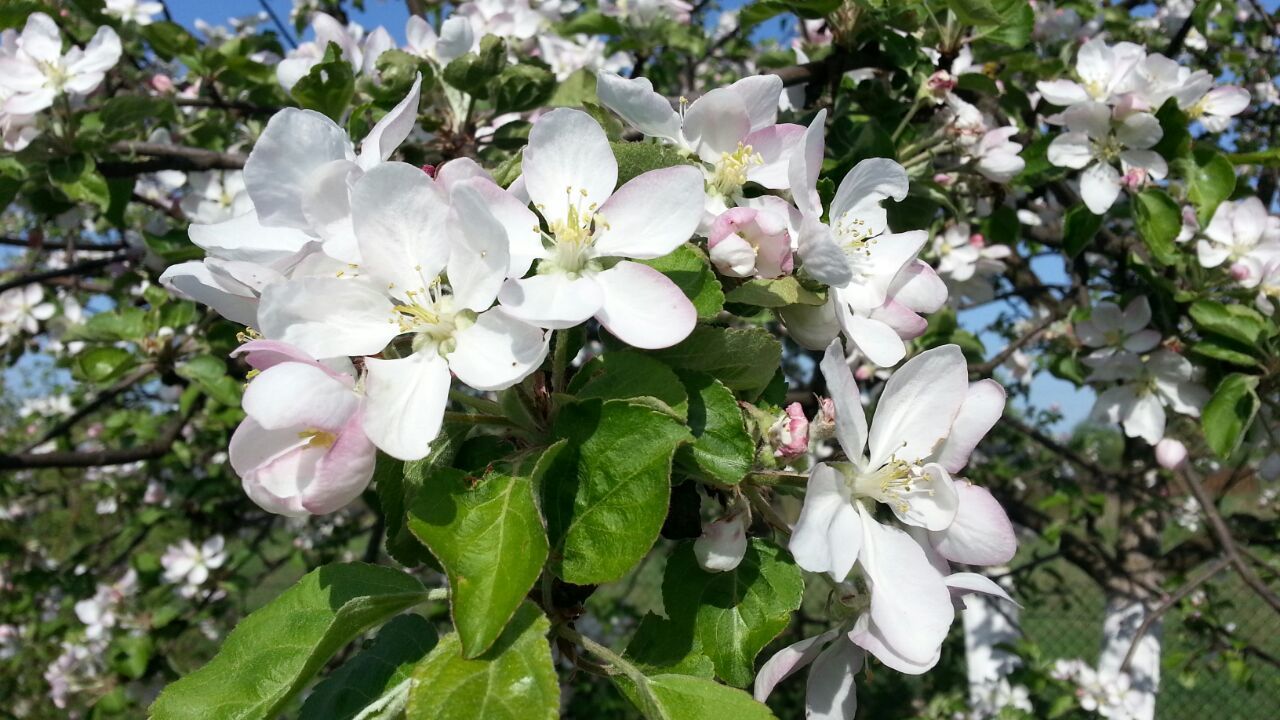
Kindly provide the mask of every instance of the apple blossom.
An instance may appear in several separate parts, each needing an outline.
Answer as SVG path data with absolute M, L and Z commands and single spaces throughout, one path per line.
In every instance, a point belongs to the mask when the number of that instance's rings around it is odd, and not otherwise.
M 30 14 L 21 34 L 16 41 L 17 53 L 0 55 L 0 84 L 12 93 L 4 102 L 3 113 L 15 115 L 30 115 L 50 107 L 59 95 L 85 96 L 102 84 L 106 72 L 118 62 L 122 51 L 119 37 L 110 26 L 99 27 L 85 48 L 73 47 L 64 54 L 62 50 L 62 37 L 56 24 L 47 14 L 36 12 Z
M 165 582 L 180 585 L 179 592 L 185 597 L 193 597 L 208 579 L 211 571 L 222 567 L 226 561 L 224 536 L 213 535 L 198 545 L 187 539 L 168 547 L 160 559 Z
M 989 130 L 984 133 L 979 141 L 968 149 L 966 156 L 974 162 L 974 169 L 989 180 L 1000 183 L 1006 183 L 1022 172 L 1026 163 L 1019 155 L 1022 150 L 1022 145 L 1012 141 L 1012 137 L 1020 132 L 1013 125 Z
M 1075 69 L 1079 82 L 1066 79 L 1037 82 L 1037 88 L 1045 100 L 1056 105 L 1067 107 L 1088 102 L 1108 103 L 1116 101 L 1118 97 L 1129 90 L 1130 75 L 1133 70 L 1146 56 L 1146 50 L 1135 43 L 1125 42 L 1108 45 L 1101 37 L 1095 37 L 1084 43 L 1078 51 Z
M 1233 266 L 1239 264 L 1244 278 L 1259 276 L 1267 256 L 1280 252 L 1280 217 L 1269 215 L 1259 198 L 1252 196 L 1241 200 L 1221 202 L 1203 232 L 1203 236 L 1196 244 L 1197 257 L 1202 267 L 1213 268 L 1229 262 L 1232 266 L 1233 274 L 1237 272 Z
M 1101 368 L 1117 358 L 1150 351 L 1159 344 L 1161 337 L 1160 332 L 1147 327 L 1151 319 L 1151 308 L 1146 296 L 1138 296 L 1129 302 L 1122 311 L 1117 304 L 1102 301 L 1093 307 L 1089 318 L 1076 324 L 1075 331 L 1079 339 L 1087 346 L 1095 348 L 1085 359 L 1086 364 Z
M 105 0 L 105 11 L 109 14 L 116 16 L 125 22 L 131 22 L 141 25 L 150 25 L 156 16 L 164 11 L 164 5 L 160 2 L 151 2 L 144 0 Z
M 454 15 L 445 20 L 438 35 L 432 25 L 419 15 L 413 15 L 407 20 L 405 29 L 406 43 L 405 50 L 414 55 L 431 60 L 437 64 L 443 66 L 472 50 L 477 42 L 470 23 L 465 17 Z
M 602 128 L 589 115 L 575 109 L 556 109 L 534 122 L 523 162 L 524 186 L 548 227 L 535 276 L 506 281 L 497 298 L 509 315 L 546 329 L 570 328 L 593 316 L 622 341 L 639 348 L 662 348 L 680 342 L 693 330 L 697 313 L 684 293 L 665 275 L 629 259 L 654 259 L 670 253 L 694 234 L 703 209 L 700 173 L 694 167 L 680 166 L 650 171 L 636 177 L 615 191 L 617 164 Z
M 785 408 L 784 413 L 769 429 L 769 442 L 775 447 L 774 456 L 791 461 L 807 452 L 809 445 L 809 422 L 804 414 L 802 406 L 798 403 L 792 403 Z
M 1004 259 L 1012 255 L 1012 249 L 1004 245 L 988 245 L 981 234 L 971 232 L 968 223 L 959 223 L 950 226 L 942 233 L 935 236 L 932 249 L 939 258 L 937 273 L 949 283 L 951 297 L 959 295 L 978 301 L 988 300 L 992 294 L 992 279 L 1002 274 L 1005 269 Z
M 732 277 L 746 277 L 775 278 L 790 274 L 793 269 L 792 245 L 788 214 L 789 206 L 782 200 L 767 195 L 758 200 L 777 201 L 765 205 L 759 209 L 748 207 L 731 208 L 716 218 L 708 235 L 709 258 L 721 274 Z
M 322 61 L 329 45 L 336 44 L 341 52 L 341 57 L 347 61 L 357 73 L 372 75 L 376 73 L 376 60 L 385 50 L 395 49 L 395 42 L 384 28 L 380 27 L 366 36 L 363 29 L 357 24 L 343 25 L 332 16 L 318 11 L 311 18 L 311 28 L 316 40 L 301 43 L 276 65 L 277 80 L 286 91 L 291 91 L 298 81 L 307 75 L 313 67 Z
M 1122 355 L 1107 366 L 1107 379 L 1116 379 L 1121 382 L 1100 393 L 1090 414 L 1093 418 L 1121 424 L 1127 436 L 1143 439 L 1155 446 L 1164 436 L 1166 425 L 1166 407 L 1183 414 L 1198 417 L 1209 396 L 1205 388 L 1194 381 L 1194 366 L 1185 358 L 1169 350 L 1161 349 L 1147 356 Z
M 234 171 L 212 171 L 189 174 L 188 179 L 192 190 L 183 197 L 180 206 L 193 223 L 212 224 L 222 222 L 252 211 L 252 203 L 247 192 L 242 172 Z
M 1167 174 L 1167 162 L 1151 149 L 1163 136 L 1159 122 L 1148 112 L 1133 112 L 1122 117 L 1114 116 L 1111 108 L 1096 101 L 1083 101 L 1072 106 L 1061 114 L 1068 131 L 1054 139 L 1048 149 L 1048 159 L 1053 165 L 1083 170 L 1080 191 L 1085 204 L 1095 214 L 1104 214 L 1114 203 L 1122 187 L 1121 174 L 1112 164 L 1118 159 L 1127 180 L 1135 178 L 1131 185 L 1146 177 L 1161 179 Z
M 29 335 L 37 332 L 40 323 L 50 319 L 56 313 L 56 307 L 51 303 L 44 301 L 44 291 L 41 285 L 34 283 L 10 289 L 0 293 L 0 346 L 11 338 L 25 333 Z
M 1174 470 L 1182 466 L 1186 461 L 1188 454 L 1186 446 L 1180 441 L 1172 438 L 1163 438 L 1155 445 L 1155 455 L 1158 464 L 1165 469 Z

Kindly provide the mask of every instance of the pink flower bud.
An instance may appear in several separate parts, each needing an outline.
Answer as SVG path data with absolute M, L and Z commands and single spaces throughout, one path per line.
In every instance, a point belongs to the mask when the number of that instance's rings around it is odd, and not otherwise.
M 791 249 L 791 240 L 786 217 L 774 212 L 743 207 L 736 207 L 726 211 L 716 218 L 708 235 L 708 245 L 711 260 L 721 274 L 733 277 L 746 277 L 755 276 L 767 279 L 780 277 L 791 273 L 794 267 Z
M 861 382 L 867 381 L 872 377 L 873 371 L 872 367 L 865 365 L 860 365 L 854 372 L 855 379 Z
M 434 179 L 437 173 L 437 167 L 434 165 L 428 164 L 421 166 L 422 171 L 430 177 Z
M 980 233 L 973 233 L 969 239 L 969 244 L 974 247 L 980 249 L 985 247 L 985 237 Z
M 770 443 L 775 447 L 775 456 L 789 460 L 798 457 L 807 451 L 809 442 L 809 423 L 799 403 L 793 403 L 786 408 L 783 416 L 778 419 L 770 429 L 769 434 Z
M 835 404 L 830 398 L 818 398 L 819 408 L 809 427 L 809 438 L 811 443 L 823 442 L 834 436 L 835 418 Z
M 930 76 L 926 82 L 926 88 L 929 93 L 935 97 L 940 98 L 944 97 L 956 87 L 956 80 L 950 73 L 944 70 L 938 70 Z
M 169 93 L 173 91 L 174 85 L 172 78 L 165 74 L 158 74 L 151 77 L 150 84 L 151 88 L 160 93 Z
M 944 187 L 949 187 L 956 181 L 956 175 L 945 173 L 938 173 L 933 176 L 933 181 Z
M 1232 279 L 1238 282 L 1241 282 L 1249 278 L 1251 274 L 1249 267 L 1243 263 L 1236 262 L 1231 266 L 1229 272 Z
M 1142 187 L 1146 184 L 1148 174 L 1145 169 L 1135 167 L 1127 170 L 1123 176 L 1121 181 L 1124 186 L 1131 190 L 1136 190 Z
M 1158 464 L 1165 469 L 1174 470 L 1180 467 L 1185 463 L 1188 453 L 1184 444 L 1176 439 L 1164 438 L 1155 446 L 1155 456 Z

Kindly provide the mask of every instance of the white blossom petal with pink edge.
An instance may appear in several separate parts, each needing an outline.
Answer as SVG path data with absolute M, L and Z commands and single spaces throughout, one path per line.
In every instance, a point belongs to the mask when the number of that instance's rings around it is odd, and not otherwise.
M 366 401 L 363 419 L 364 432 L 379 449 L 397 459 L 408 461 L 421 459 L 430 452 L 430 444 L 439 433 L 451 383 L 449 369 L 444 359 L 434 352 L 418 352 L 405 358 L 389 360 L 366 358 Z
M 848 213 L 866 222 L 864 231 L 875 235 L 886 229 L 885 212 L 880 204 L 887 199 L 899 201 L 906 197 L 909 187 L 909 181 L 905 169 L 897 162 L 882 158 L 869 158 L 861 161 L 841 180 L 831 204 L 830 216 L 835 223 Z
M 894 328 L 882 321 L 846 310 L 841 310 L 839 315 L 844 333 L 853 345 L 871 362 L 880 367 L 891 367 L 901 361 L 907 352 L 905 344 Z
M 550 223 L 563 222 L 568 215 L 570 207 L 586 209 L 604 204 L 614 190 L 617 180 L 617 163 L 603 129 L 591 116 L 579 110 L 560 108 L 539 117 L 530 130 L 528 145 L 525 150 L 522 168 L 525 186 L 534 205 Z
M 601 72 L 597 79 L 597 94 L 601 104 L 613 111 L 646 136 L 664 139 L 676 144 L 682 144 L 681 119 L 666 98 L 655 92 L 649 79 L 643 77 L 631 79 L 625 79 L 613 73 Z
M 804 270 L 811 277 L 834 288 L 842 288 L 850 286 L 853 276 L 847 256 L 834 240 L 830 228 L 815 217 L 806 216 L 801 223 L 797 239 L 798 253 L 802 261 Z
M 967 364 L 958 346 L 951 344 L 928 350 L 911 359 L 895 372 L 886 384 L 869 431 L 869 453 L 871 467 L 882 467 L 892 458 L 910 462 L 928 457 L 948 435 L 969 391 Z
M 1001 586 L 992 579 L 977 573 L 964 572 L 950 574 L 946 579 L 946 584 L 956 596 L 963 598 L 969 595 L 979 593 L 996 597 L 1021 607 Z
M 361 413 L 357 411 L 351 415 L 346 424 L 342 427 L 316 467 L 316 476 L 303 492 L 301 504 L 309 512 L 315 514 L 327 514 L 342 508 L 359 497 L 368 486 L 373 474 L 377 455 L 376 447 L 370 442 L 363 431 Z
M 737 81 L 726 88 L 738 96 L 748 116 L 750 131 L 754 131 L 776 124 L 780 97 L 784 83 L 778 75 L 751 75 Z
M 874 240 L 856 266 L 857 277 L 855 281 L 840 289 L 840 295 L 849 306 L 856 310 L 870 311 L 882 305 L 888 297 L 889 291 L 900 272 L 909 264 L 913 262 L 928 238 L 926 231 L 909 231 L 904 233 L 884 234 Z
M 917 259 L 905 265 L 895 278 L 888 291 L 889 298 L 917 313 L 934 313 L 946 303 L 949 293 L 946 284 L 929 264 Z
M 732 277 L 744 278 L 753 276 L 756 272 L 757 251 L 755 247 L 742 238 L 736 235 L 731 235 L 721 239 L 713 245 L 709 244 L 709 259 L 720 274 Z
M 722 518 L 704 524 L 701 536 L 694 541 L 693 552 L 700 567 L 707 572 L 725 572 L 734 570 L 742 561 L 748 545 L 743 514 L 728 518 Z
M 372 355 L 381 352 L 400 332 L 391 299 L 365 281 L 330 278 L 302 278 L 265 287 L 260 300 L 258 318 L 259 328 L 265 337 L 293 344 L 318 359 L 342 356 Z
M 838 582 L 844 580 L 857 560 L 863 544 L 864 521 L 851 503 L 843 477 L 837 470 L 827 464 L 819 464 L 813 468 L 808 480 L 801 512 L 792 533 L 788 548 L 799 566 L 812 572 L 825 572 Z
M 806 720 L 853 720 L 857 711 L 856 676 L 862 669 L 866 653 L 843 634 L 835 638 L 814 660 L 810 668 L 806 686 Z
M 327 360 L 323 363 L 316 360 L 298 348 L 290 344 L 272 340 L 258 339 L 244 343 L 230 353 L 231 358 L 242 357 L 249 366 L 256 370 L 262 371 L 284 362 L 295 362 L 313 365 L 324 370 L 336 379 L 350 386 L 354 385 L 354 367 L 348 358 L 343 357 Z
M 512 278 L 524 277 L 534 260 L 546 256 L 546 251 L 542 244 L 538 218 L 528 207 L 513 194 L 486 177 L 476 177 L 452 180 L 447 184 L 440 179 L 444 174 L 444 170 L 458 161 L 446 163 L 436 181 L 452 193 L 454 188 L 467 187 L 480 195 L 489 213 L 505 229 L 508 242 L 509 265 L 505 276 Z
M 359 404 L 359 399 L 350 386 L 333 377 L 330 373 L 315 365 L 295 362 L 284 362 L 263 371 L 250 382 L 244 393 L 242 404 L 245 413 L 265 428 L 274 430 L 298 425 L 328 431 L 343 425 Z
M 402 100 L 376 123 L 361 142 L 358 162 L 361 168 L 367 170 L 388 159 L 395 150 L 409 135 L 417 119 L 422 75 L 418 73 L 406 97 Z
M 243 325 L 252 326 L 257 324 L 258 301 L 250 289 L 238 283 L 231 283 L 213 274 L 202 261 L 188 261 L 168 267 L 159 278 L 160 284 L 179 295 L 211 308 L 230 321 Z
M 450 257 L 449 226 L 449 206 L 441 191 L 425 172 L 407 163 L 386 162 L 366 172 L 351 191 L 352 217 L 362 259 L 359 275 L 368 277 L 394 296 L 405 299 L 407 292 L 424 292 L 444 269 Z
M 782 649 L 769 658 L 761 667 L 756 676 L 753 687 L 753 697 L 759 702 L 764 702 L 779 683 L 810 664 L 826 646 L 840 631 L 832 629 L 816 636 L 804 639 Z
M 479 312 L 488 309 L 494 302 L 506 278 L 510 262 L 509 244 L 506 228 L 490 213 L 484 198 L 474 188 L 464 185 L 455 188 L 451 196 L 453 206 L 449 209 L 451 249 L 448 260 L 448 276 L 455 304 L 460 307 Z
M 631 346 L 646 349 L 658 349 L 672 346 L 684 340 L 693 330 L 697 321 L 697 312 L 683 291 L 666 276 L 653 268 L 633 262 L 624 261 L 595 276 L 603 293 L 603 303 L 595 315 L 608 331 Z
M 1248 107 L 1251 98 L 1248 91 L 1242 88 L 1234 86 L 1225 86 L 1212 89 L 1200 100 L 1199 104 L 1204 114 L 1226 117 L 1234 116 L 1242 112 Z
M 511 316 L 542 328 L 553 329 L 565 329 L 576 326 L 597 313 L 606 301 L 604 291 L 596 278 L 585 276 L 574 278 L 562 273 L 552 273 L 516 280 L 507 280 L 499 292 L 498 300 L 504 310 Z
M 1080 180 L 1080 187 L 1081 197 L 1090 211 L 1097 215 L 1105 214 L 1114 203 L 1120 192 L 1121 188 L 1119 172 L 1109 164 L 1103 163 L 1095 163 L 1087 168 L 1082 174 Z
M 1036 83 L 1036 87 L 1046 101 L 1055 105 L 1066 107 L 1074 104 L 1089 101 L 1089 95 L 1082 86 L 1075 82 L 1063 79 L 1048 81 L 1040 81 Z
M 230 439 L 228 454 L 232 467 L 240 477 L 244 491 L 253 502 L 266 511 L 284 516 L 297 517 L 309 514 L 301 502 L 301 493 L 314 474 L 314 469 L 320 454 L 316 452 L 307 452 L 308 438 L 300 438 L 296 429 L 270 430 L 261 427 L 251 418 L 246 418 L 237 428 Z
M 882 306 L 869 313 L 869 318 L 889 326 L 902 340 L 913 339 L 924 334 L 928 327 L 928 321 L 914 311 L 890 297 Z
M 303 211 L 303 192 L 316 172 L 324 165 L 336 160 L 355 160 L 354 149 L 345 131 L 326 116 L 315 111 L 287 108 L 273 115 L 249 156 L 244 169 L 244 180 L 262 224 L 268 226 L 284 226 L 305 229 L 309 223 Z
M 821 200 L 816 187 L 821 168 L 825 145 L 824 141 L 826 113 L 825 107 L 818 112 L 791 154 L 788 165 L 788 183 L 797 207 L 806 218 L 818 219 L 822 214 Z
M 848 365 L 842 343 L 837 338 L 828 346 L 820 363 L 820 369 L 827 385 L 827 393 L 833 402 L 835 410 L 835 431 L 839 444 L 849 458 L 855 460 L 859 459 L 864 455 L 867 439 L 867 424 L 864 410 L 861 404 L 861 396 L 855 379 Z
M 728 87 L 713 89 L 695 100 L 685 111 L 683 130 L 686 142 L 703 161 L 714 164 L 720 161 L 724 153 L 733 153 L 746 136 L 751 132 L 751 121 L 741 97 Z
M 799 145 L 806 133 L 805 126 L 791 124 L 777 124 L 751 132 L 743 141 L 744 145 L 751 147 L 753 152 L 763 161 L 747 168 L 746 179 L 769 189 L 784 190 L 789 188 L 788 172 L 791 154 Z
M 647 172 L 635 177 L 616 191 L 597 211 L 596 224 L 604 229 L 598 231 L 591 249 L 594 257 L 623 257 L 641 259 L 654 259 L 668 254 L 690 239 L 697 228 L 704 212 L 703 183 L 702 172 L 691 166 L 677 166 Z
M 192 223 L 187 231 L 193 243 L 218 257 L 270 266 L 282 271 L 292 266 L 304 254 L 309 251 L 315 238 L 299 230 L 279 227 L 267 228 L 259 222 L 256 212 L 252 211 L 219 223 L 209 224 Z
M 951 525 L 945 529 L 929 533 L 929 542 L 938 553 L 951 562 L 982 566 L 999 565 L 1009 562 L 1016 552 L 1017 542 L 1014 529 L 1004 510 L 988 490 L 965 481 L 955 483 L 955 489 L 959 500 L 956 515 Z
M 959 472 L 965 467 L 972 452 L 1003 414 L 1007 393 L 1001 384 L 990 378 L 971 383 L 950 429 L 942 444 L 934 453 L 934 459 L 951 473 Z
M 547 353 L 548 346 L 546 334 L 541 329 L 512 318 L 500 306 L 479 314 L 474 324 L 455 333 L 456 348 L 446 357 L 450 368 L 460 381 L 478 390 L 498 390 L 507 388 L 521 381 L 540 366 Z
M 922 665 L 935 663 L 942 643 L 954 618 L 954 609 L 943 576 L 930 563 L 920 545 L 903 530 L 877 523 L 863 507 L 859 505 L 865 539 L 858 559 L 865 571 L 871 591 L 870 621 L 886 646 L 900 658 L 914 664 Z

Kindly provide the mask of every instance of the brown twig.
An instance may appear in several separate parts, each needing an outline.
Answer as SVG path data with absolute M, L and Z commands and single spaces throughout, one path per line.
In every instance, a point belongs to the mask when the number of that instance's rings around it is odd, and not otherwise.
M 98 168 L 105 177 L 122 177 L 163 170 L 179 170 L 190 171 L 224 169 L 242 169 L 248 157 L 238 153 L 228 153 L 185 146 L 160 143 L 126 141 L 112 144 L 107 150 L 114 154 L 144 156 L 152 159 L 139 161 L 112 161 L 100 163 Z
M 1147 612 L 1142 622 L 1136 630 L 1131 644 L 1119 668 L 1119 674 L 1125 674 L 1130 666 L 1139 644 L 1152 625 L 1173 607 L 1197 588 L 1215 576 L 1231 562 L 1227 557 L 1220 557 L 1208 566 L 1194 579 L 1186 583 L 1156 607 Z
M 185 414 L 170 424 L 158 438 L 150 442 L 131 448 L 106 449 L 86 451 L 63 451 L 43 453 L 0 454 L 0 470 L 9 470 L 108 466 L 124 464 L 161 457 L 168 453 L 186 425 L 201 405 L 198 399 Z
M 0 283 L 0 293 L 14 288 L 42 282 L 51 279 L 77 275 L 99 269 L 128 259 L 133 255 L 133 251 L 124 251 L 107 257 L 85 260 L 62 268 L 49 270 L 28 274 L 9 280 Z

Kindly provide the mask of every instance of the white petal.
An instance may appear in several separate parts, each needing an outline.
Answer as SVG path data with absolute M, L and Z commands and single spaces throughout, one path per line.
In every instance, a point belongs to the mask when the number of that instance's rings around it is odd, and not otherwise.
M 522 380 L 539 367 L 547 352 L 547 340 L 542 330 L 513 318 L 500 307 L 478 314 L 475 324 L 455 334 L 457 347 L 447 358 L 450 368 L 462 382 L 478 390 L 497 390 L 507 388 Z
M 625 261 L 595 276 L 603 292 L 603 304 L 594 315 L 610 332 L 631 346 L 646 349 L 655 349 L 669 347 L 685 339 L 692 331 L 697 321 L 696 310 L 680 288 L 659 271 L 641 264 Z
M 302 425 L 308 428 L 332 431 L 342 426 L 358 406 L 358 399 L 350 388 L 316 365 L 286 361 L 263 371 L 250 382 L 243 396 L 242 405 L 246 413 L 264 427 L 272 430 Z
M 34 12 L 28 16 L 22 32 L 17 44 L 25 54 L 35 60 L 53 64 L 61 57 L 62 39 L 58 27 L 51 17 L 42 12 Z
M 324 164 L 337 160 L 354 160 L 353 148 L 344 130 L 324 115 L 314 111 L 287 108 L 273 115 L 249 156 L 244 169 L 245 183 L 263 225 L 307 228 L 308 223 L 302 209 L 303 192 L 313 174 Z
M 869 441 L 870 462 L 872 467 L 882 467 L 892 456 L 909 462 L 929 456 L 950 431 L 955 418 L 967 396 L 969 387 L 967 365 L 958 345 L 946 345 L 923 352 L 910 360 L 891 376 L 887 382 L 870 428 Z
M 695 540 L 693 548 L 696 560 L 702 569 L 711 572 L 726 572 L 736 569 L 744 557 L 748 544 L 742 515 L 727 519 L 723 518 L 704 524 L 702 535 Z
M 972 451 L 1002 415 L 1005 407 L 1006 393 L 1002 385 L 991 379 L 985 379 L 971 384 L 948 435 L 934 456 L 936 461 L 950 472 L 958 472 L 964 468 Z
M 1105 104 L 1097 102 L 1087 102 L 1074 105 L 1068 108 L 1062 113 L 1062 117 L 1068 129 L 1073 133 L 1082 133 L 1094 140 L 1105 140 L 1110 133 L 1112 122 L 1112 109 Z
M 332 161 L 317 168 L 306 181 L 302 191 L 301 207 L 309 230 L 324 240 L 324 251 L 331 256 L 353 265 L 361 261 L 351 217 L 351 198 L 352 186 L 363 173 L 356 163 L 345 159 Z
M 748 116 L 750 123 L 750 131 L 754 131 L 776 124 L 780 98 L 783 88 L 782 78 L 776 75 L 752 75 L 737 81 L 727 88 L 737 94 Z
M 594 242 L 593 251 L 597 257 L 624 257 L 640 259 L 652 259 L 667 255 L 692 237 L 702 217 L 704 205 L 702 172 L 691 166 L 677 166 L 647 172 L 626 183 L 599 209 L 596 222 L 605 226 Z
M 1248 107 L 1250 100 L 1250 93 L 1242 88 L 1233 86 L 1222 86 L 1209 91 L 1201 101 L 1205 114 L 1227 117 L 1233 116 L 1242 112 Z
M 849 501 L 843 478 L 837 470 L 825 464 L 818 464 L 811 472 L 806 488 L 804 504 L 791 536 L 789 549 L 799 566 L 812 572 L 825 572 L 841 582 L 851 570 L 862 548 L 863 522 Z
M 826 110 L 822 108 L 815 116 L 804 136 L 790 156 L 788 170 L 788 180 L 797 208 L 808 218 L 818 219 L 822 213 L 821 201 L 816 188 L 816 184 L 820 173 L 825 146 L 824 141 Z
M 188 233 L 193 243 L 220 258 L 267 265 L 282 271 L 292 266 L 309 247 L 314 238 L 298 230 L 278 227 L 267 228 L 259 222 L 256 212 L 250 212 L 216 224 L 193 224 L 189 226 Z
M 882 158 L 871 158 L 860 161 L 841 181 L 831 204 L 830 217 L 834 219 L 851 212 L 857 214 L 869 208 L 878 206 L 884 199 L 902 200 L 908 192 L 909 183 L 905 169 L 895 161 Z M 873 233 L 880 228 L 872 228 Z
M 528 271 L 534 259 L 544 255 L 538 218 L 522 201 L 509 191 L 503 189 L 488 178 L 478 177 L 463 181 L 454 181 L 458 186 L 466 185 L 482 197 L 488 211 L 506 231 L 510 261 L 506 277 L 516 278 L 523 277 Z M 457 161 L 450 161 L 446 166 L 454 165 Z M 443 183 L 437 175 L 437 182 Z
M 1092 143 L 1084 133 L 1074 132 L 1067 132 L 1055 137 L 1047 149 L 1047 158 L 1052 165 L 1077 169 L 1083 168 L 1093 161 L 1094 157 Z
M 756 676 L 753 688 L 753 696 L 759 702 L 764 702 L 778 683 L 812 663 L 828 642 L 836 636 L 838 630 L 830 630 L 819 635 L 801 640 L 777 652 L 762 665 Z
M 448 261 L 448 275 L 457 305 L 479 312 L 485 310 L 492 305 L 507 275 L 510 259 L 507 231 L 489 211 L 484 197 L 469 185 L 459 185 L 451 194 L 453 206 L 450 210 L 452 249 Z
M 946 470 L 936 463 L 930 463 L 923 466 L 921 477 L 911 485 L 912 490 L 899 492 L 891 502 L 887 503 L 896 517 L 905 524 L 933 531 L 941 530 L 951 525 L 955 517 L 959 501 L 952 478 Z
M 1105 214 L 1113 204 L 1118 196 L 1121 188 L 1119 172 L 1113 167 L 1105 163 L 1095 163 L 1089 167 L 1082 173 L 1080 181 L 1081 196 L 1089 210 L 1095 214 L 1100 215 Z
M 806 216 L 802 222 L 798 236 L 798 251 L 804 271 L 813 278 L 834 288 L 844 287 L 850 284 L 853 275 L 847 257 L 834 240 L 830 228 L 813 216 Z
M 953 594 L 962 597 L 972 594 L 980 593 L 1000 598 L 1008 602 L 1018 605 L 1001 586 L 988 577 L 975 573 L 963 572 L 965 573 L 953 573 L 946 578 L 946 584 L 952 590 Z
M 828 346 L 820 364 L 820 368 L 827 385 L 827 393 L 834 403 L 836 434 L 841 447 L 850 459 L 859 459 L 864 455 L 867 439 L 867 425 L 859 390 L 847 362 L 843 346 L 837 338 Z
M 597 94 L 602 105 L 613 111 L 646 136 L 665 139 L 673 143 L 679 143 L 681 136 L 681 120 L 667 99 L 653 90 L 651 82 L 646 78 L 624 79 L 614 73 L 601 72 L 597 80 Z
M 940 309 L 946 302 L 949 294 L 946 284 L 932 267 L 923 261 L 917 259 L 907 264 L 896 276 L 888 291 L 889 298 L 917 313 L 933 313 Z
M 735 152 L 739 144 L 751 131 L 751 120 L 741 99 L 736 92 L 728 88 L 716 88 L 698 98 L 687 108 L 684 118 L 684 135 L 689 146 L 706 162 L 715 163 L 721 160 L 722 154 Z
M 318 358 L 377 354 L 399 333 L 399 325 L 395 321 L 392 302 L 383 294 L 363 281 L 331 278 L 306 278 L 267 286 L 262 294 L 258 316 L 259 328 L 267 338 L 287 342 Z
M 566 219 L 570 205 L 585 209 L 593 205 L 603 205 L 615 188 L 617 179 L 617 164 L 604 131 L 591 116 L 579 110 L 560 108 L 541 116 L 531 129 L 522 167 L 526 187 L 534 204 L 550 222 L 560 222 Z
M 1125 432 L 1129 437 L 1139 437 L 1145 440 L 1151 445 L 1155 445 L 1163 438 L 1166 424 L 1166 414 L 1163 406 L 1154 393 L 1145 393 L 1137 396 L 1136 400 L 1122 419 Z
M 441 193 L 426 173 L 406 163 L 386 162 L 368 171 L 356 184 L 351 193 L 353 224 L 360 247 L 361 263 L 360 274 L 378 283 L 390 293 L 402 299 L 407 291 L 423 292 L 445 268 L 450 248 L 447 232 L 449 208 Z
M 1036 87 L 1044 99 L 1055 105 L 1066 107 L 1077 103 L 1086 102 L 1090 98 L 1084 88 L 1071 80 L 1060 79 L 1049 81 L 1041 81 L 1036 83 Z
M 946 559 L 953 562 L 974 565 L 1001 565 L 1012 559 L 1017 549 L 1016 535 L 1007 515 L 996 499 L 984 488 L 961 481 L 954 486 L 960 500 L 954 521 L 947 529 L 929 533 L 931 545 Z
M 1149 113 L 1136 113 L 1127 117 L 1116 129 L 1116 138 L 1129 148 L 1140 149 L 1147 149 L 1158 143 L 1163 135 L 1159 121 Z
M 402 359 L 386 360 L 366 357 L 366 404 L 363 422 L 365 433 L 378 448 L 395 458 L 408 461 L 425 457 L 441 426 L 450 386 L 450 375 L 446 361 L 434 352 L 421 352 Z
M 564 329 L 576 326 L 597 313 L 604 303 L 604 292 L 595 278 L 585 276 L 572 279 L 561 273 L 534 275 L 523 280 L 508 280 L 499 291 L 498 300 L 505 311 L 511 316 L 542 328 L 555 329 Z
M 418 73 L 406 97 L 376 123 L 360 144 L 359 165 L 366 170 L 383 161 L 387 160 L 394 151 L 409 135 L 417 119 L 422 76 Z
M 857 711 L 856 674 L 862 669 L 866 653 L 843 634 L 834 639 L 832 643 L 815 659 L 809 672 L 806 688 L 806 720 L 853 720 Z
M 901 361 L 906 351 L 905 344 L 894 328 L 883 322 L 860 314 L 846 312 L 841 315 L 843 321 L 845 334 L 857 349 L 871 362 L 880 367 L 891 367 Z
M 258 301 L 247 287 L 238 284 L 232 284 L 214 275 L 202 261 L 189 261 L 168 267 L 159 278 L 161 285 L 191 300 L 209 306 L 225 318 L 241 325 L 252 326 L 257 324 Z
M 827 347 L 831 341 L 839 335 L 841 328 L 837 315 L 834 297 L 829 297 L 827 302 L 820 306 L 811 306 L 796 304 L 779 309 L 779 315 L 791 338 L 803 347 L 810 350 L 821 350 Z

